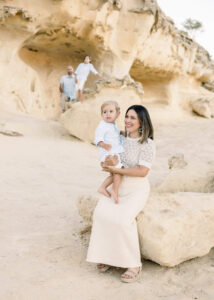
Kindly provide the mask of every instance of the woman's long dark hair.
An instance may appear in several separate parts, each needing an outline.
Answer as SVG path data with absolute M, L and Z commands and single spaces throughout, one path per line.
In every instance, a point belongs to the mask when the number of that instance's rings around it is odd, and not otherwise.
M 125 115 L 126 117 L 129 110 L 134 110 L 137 114 L 140 125 L 139 132 L 141 136 L 140 143 L 146 142 L 148 139 L 149 138 L 153 140 L 154 138 L 154 132 L 153 127 L 150 116 L 148 111 L 144 106 L 140 105 L 131 105 L 127 110 Z

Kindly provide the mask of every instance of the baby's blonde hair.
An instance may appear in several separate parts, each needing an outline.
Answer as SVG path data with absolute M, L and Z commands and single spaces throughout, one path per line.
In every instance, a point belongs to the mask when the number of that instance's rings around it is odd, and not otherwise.
M 101 113 L 102 115 L 105 106 L 110 105 L 114 105 L 117 112 L 121 111 L 120 110 L 119 104 L 115 101 L 113 101 L 110 100 L 108 101 L 103 102 L 102 106 L 101 104 Z

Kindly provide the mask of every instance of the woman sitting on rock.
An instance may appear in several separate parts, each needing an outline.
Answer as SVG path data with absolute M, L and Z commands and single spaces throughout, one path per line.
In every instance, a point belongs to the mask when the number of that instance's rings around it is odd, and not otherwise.
M 135 281 L 140 277 L 142 265 L 141 260 L 136 220 L 137 215 L 142 211 L 146 203 L 149 193 L 150 188 L 147 176 L 151 167 L 155 152 L 155 144 L 153 140 L 153 128 L 149 114 L 146 108 L 140 105 L 134 105 L 128 108 L 125 117 L 125 136 L 122 136 L 123 141 L 123 145 L 125 152 L 120 155 L 124 168 L 120 169 L 113 167 L 118 162 L 113 162 L 113 157 L 108 157 L 112 166 L 108 166 L 107 160 L 104 166 L 104 170 L 113 174 L 117 173 L 123 175 L 123 177 L 119 191 L 119 204 L 116 205 L 109 197 L 101 196 L 95 209 L 93 217 L 93 223 L 88 252 L 86 261 L 98 263 L 97 267 L 102 272 L 107 271 L 111 266 L 127 268 L 126 272 L 122 274 L 121 279 L 124 282 L 131 282 Z

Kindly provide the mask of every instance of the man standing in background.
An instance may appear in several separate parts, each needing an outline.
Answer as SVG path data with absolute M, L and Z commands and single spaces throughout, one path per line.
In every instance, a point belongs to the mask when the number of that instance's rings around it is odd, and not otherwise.
M 67 102 L 71 103 L 75 101 L 76 97 L 76 85 L 77 81 L 76 74 L 74 74 L 72 66 L 68 66 L 67 69 L 67 74 L 61 77 L 59 89 L 60 91 L 60 96 L 61 106 L 62 112 L 65 112 L 66 108 L 66 102 Z

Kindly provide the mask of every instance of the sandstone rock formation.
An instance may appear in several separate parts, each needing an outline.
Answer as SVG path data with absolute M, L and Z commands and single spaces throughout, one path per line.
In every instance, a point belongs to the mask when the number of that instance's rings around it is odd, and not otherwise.
M 213 186 L 214 178 L 214 163 L 213 161 L 208 164 L 201 162 L 200 163 L 193 160 L 181 168 L 172 168 L 162 181 L 158 187 L 157 185 L 156 191 L 162 193 L 167 193 L 165 192 L 174 193 L 183 192 L 206 193 L 214 193 L 214 184 Z
M 213 93 L 201 86 L 202 82 L 212 82 L 214 78 L 214 66 L 207 51 L 192 40 L 181 33 L 174 26 L 172 20 L 165 16 L 154 0 L 130 1 L 126 0 L 114 1 L 107 1 L 99 0 L 87 1 L 53 0 L 30 2 L 26 0 L 1 0 L 0 15 L 0 36 L 1 52 L 0 59 L 2 80 L 1 81 L 0 109 L 10 111 L 18 111 L 46 118 L 55 118 L 60 112 L 58 88 L 59 79 L 65 72 L 66 64 L 72 64 L 75 68 L 81 61 L 86 53 L 92 55 L 94 64 L 107 80 L 121 80 L 130 75 L 134 80 L 143 84 L 145 93 L 143 103 L 150 105 L 160 104 L 166 109 L 173 106 L 175 112 L 180 109 L 191 111 L 190 102 L 202 98 L 213 97 Z M 89 88 L 94 80 L 92 76 L 88 83 Z M 133 103 L 138 102 L 138 97 L 133 96 Z M 91 98 L 95 99 L 92 92 Z
M 91 195 L 82 195 L 76 200 L 76 204 L 78 209 L 78 211 L 80 215 L 84 220 L 84 221 L 88 223 L 89 226 L 93 225 L 92 224 L 92 220 L 93 212 L 95 208 L 99 198 L 99 195 L 95 196 Z
M 138 220 L 138 228 L 141 246 L 141 252 L 144 257 L 165 266 L 174 266 L 189 259 L 202 256 L 208 253 L 214 245 L 214 234 L 213 230 L 214 222 L 214 204 L 213 202 L 214 194 L 188 193 L 175 193 L 173 194 L 158 194 L 152 195 L 144 212 L 139 215 Z
M 207 118 L 211 118 L 214 117 L 214 98 L 209 99 L 205 98 L 200 98 L 195 101 L 192 102 L 192 107 L 193 111 L 199 115 Z
M 202 84 L 201 85 L 208 90 L 214 92 L 214 82 L 202 82 Z
M 180 169 L 184 168 L 187 164 L 187 163 L 184 159 L 184 155 L 182 154 L 175 154 L 177 155 L 173 155 L 171 158 L 170 157 L 168 161 L 169 169 L 177 168 Z
M 155 193 L 151 195 L 143 212 L 138 215 L 137 222 L 141 248 L 141 253 L 144 258 L 149 259 L 161 265 L 171 267 L 195 257 L 199 257 L 207 254 L 214 245 L 214 202 L 213 204 L 214 194 L 186 192 L 187 193 Z M 92 214 L 99 197 L 94 197 L 90 195 L 80 197 L 77 202 L 78 209 L 80 214 L 87 223 L 92 224 Z

